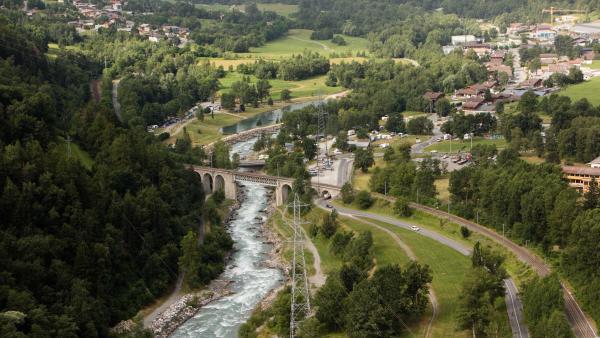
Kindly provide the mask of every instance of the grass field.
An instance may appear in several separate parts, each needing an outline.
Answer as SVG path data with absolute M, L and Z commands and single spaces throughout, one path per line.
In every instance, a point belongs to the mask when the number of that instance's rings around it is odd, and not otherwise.
M 370 191 L 369 185 L 369 181 L 372 175 L 372 171 L 377 167 L 383 168 L 386 164 L 381 157 L 375 159 L 375 163 L 373 167 L 371 167 L 367 173 L 363 173 L 360 169 L 356 169 L 353 174 L 352 179 L 352 186 L 357 190 L 361 190 Z
M 409 245 L 417 257 L 419 263 L 428 265 L 431 269 L 433 277 L 432 286 L 438 299 L 439 305 L 438 317 L 434 322 L 432 334 L 433 337 L 468 337 L 470 332 L 456 330 L 456 318 L 455 314 L 458 308 L 459 299 L 461 287 L 467 273 L 470 269 L 471 263 L 469 258 L 446 246 L 440 243 L 411 231 L 407 230 L 385 223 L 377 221 L 373 222 L 394 232 L 405 243 Z M 423 323 L 422 328 L 426 327 L 427 323 Z
M 356 55 L 356 52 L 363 51 L 368 52 L 368 41 L 363 38 L 343 36 L 347 43 L 345 46 L 339 46 L 329 41 L 320 41 L 310 40 L 311 31 L 302 29 L 290 29 L 287 36 L 271 41 L 260 47 L 251 48 L 250 53 L 241 53 L 240 56 L 244 56 L 261 57 L 267 59 L 276 59 L 290 56 L 293 54 L 299 54 L 305 51 L 317 52 L 327 56 L 332 53 Z
M 264 11 L 271 11 L 283 16 L 289 17 L 290 15 L 298 10 L 298 5 L 291 4 L 273 3 L 257 3 L 257 6 L 259 10 Z
M 449 200 L 450 195 L 448 190 L 449 186 L 449 178 L 440 178 L 435 180 L 434 184 L 437 192 L 438 192 L 437 198 L 443 202 L 443 203 L 447 203 Z
M 233 124 L 239 121 L 240 119 L 230 115 L 222 114 L 215 114 L 213 120 L 208 114 L 203 121 L 195 120 L 187 125 L 186 129 L 190 136 L 193 145 L 196 146 L 210 143 L 219 140 L 222 136 L 219 130 L 224 126 Z M 180 137 L 181 133 L 171 136 L 171 139 L 175 139 Z
M 506 258 L 505 265 L 510 274 L 518 285 L 526 281 L 533 276 L 532 270 L 522 263 L 512 254 L 503 247 L 489 239 L 477 233 L 473 233 L 467 238 L 463 238 L 460 232 L 460 226 L 456 224 L 421 211 L 415 210 L 412 216 L 408 217 L 400 217 L 394 214 L 389 202 L 377 198 L 375 203 L 368 211 L 373 213 L 392 217 L 434 231 L 438 232 L 452 239 L 471 247 L 478 241 L 485 245 L 490 246 L 504 254 Z M 341 205 L 339 201 L 334 201 L 333 205 Z M 355 206 L 349 205 L 343 205 L 344 207 L 355 208 Z
M 600 95 L 597 94 L 600 93 L 600 77 L 595 77 L 590 80 L 579 84 L 567 86 L 565 89 L 560 91 L 559 94 L 569 96 L 573 101 L 577 101 L 583 98 L 587 99 L 595 106 L 600 104 Z
M 453 140 L 451 141 L 444 141 L 433 144 L 424 149 L 427 151 L 435 151 L 439 152 L 450 153 L 450 146 L 452 149 L 451 153 L 456 153 L 460 151 L 470 151 L 471 141 L 469 140 Z M 494 144 L 499 149 L 505 148 L 507 144 L 505 139 L 495 139 L 497 140 L 484 139 L 479 137 L 475 137 L 472 142 L 473 146 L 480 144 L 489 145 Z
M 330 87 L 325 85 L 326 77 L 325 75 L 298 81 L 286 81 L 278 79 L 272 79 L 268 81 L 272 85 L 271 94 L 274 100 L 280 100 L 280 94 L 283 89 L 290 89 L 293 98 L 297 98 L 317 96 L 320 94 L 327 95 L 338 93 L 345 89 L 341 87 Z M 243 74 L 236 72 L 228 72 L 224 78 L 220 79 L 221 86 L 220 93 L 224 92 L 228 92 L 234 82 L 242 80 Z M 251 82 L 254 83 L 258 80 L 255 76 L 250 76 Z

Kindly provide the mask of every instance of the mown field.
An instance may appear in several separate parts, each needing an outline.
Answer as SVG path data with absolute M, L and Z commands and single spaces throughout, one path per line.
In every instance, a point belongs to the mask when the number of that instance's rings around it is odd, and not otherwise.
M 343 36 L 347 43 L 345 46 L 339 46 L 329 41 L 324 41 L 310 40 L 310 36 L 313 31 L 302 29 L 293 29 L 289 31 L 287 36 L 271 41 L 263 46 L 250 49 L 250 53 L 240 53 L 240 57 L 261 57 L 267 59 L 276 59 L 284 57 L 288 57 L 294 54 L 299 54 L 305 51 L 317 52 L 323 55 L 328 56 L 333 53 L 339 54 L 341 56 L 356 56 L 357 52 L 368 52 L 368 42 L 366 39 L 357 37 Z
M 268 81 L 272 85 L 271 91 L 271 95 L 274 100 L 280 100 L 280 94 L 283 89 L 290 89 L 293 98 L 298 98 L 322 95 L 328 95 L 338 93 L 345 89 L 341 87 L 330 87 L 325 85 L 326 75 L 323 75 L 299 81 L 286 81 L 278 79 L 272 79 Z M 226 76 L 220 80 L 221 86 L 220 93 L 229 91 L 233 82 L 241 81 L 244 75 L 237 72 L 228 72 Z M 256 83 L 257 79 L 253 74 L 250 78 L 252 83 Z
M 574 101 L 581 100 L 579 99 L 585 98 L 589 101 L 594 105 L 600 105 L 600 77 L 595 77 L 595 78 L 576 85 L 571 85 L 567 87 L 563 90 L 558 93 L 570 97 Z

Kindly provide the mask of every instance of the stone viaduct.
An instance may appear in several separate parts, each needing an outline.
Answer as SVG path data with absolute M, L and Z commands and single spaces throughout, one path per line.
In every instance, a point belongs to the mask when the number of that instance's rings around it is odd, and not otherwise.
M 284 204 L 293 188 L 294 179 L 285 177 L 272 176 L 251 172 L 243 172 L 239 171 L 198 166 L 192 166 L 193 170 L 200 176 L 204 189 L 205 193 L 209 194 L 218 190 L 223 190 L 227 199 L 236 199 L 237 183 L 255 183 L 275 188 L 276 205 L 280 206 Z M 336 186 L 325 184 L 321 184 L 313 187 L 321 197 L 328 192 L 331 196 L 337 196 L 340 192 L 341 188 Z

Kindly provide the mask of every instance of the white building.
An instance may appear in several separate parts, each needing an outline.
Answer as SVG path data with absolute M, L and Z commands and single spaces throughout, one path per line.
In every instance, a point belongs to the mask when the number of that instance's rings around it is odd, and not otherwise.
M 596 158 L 589 163 L 587 164 L 592 168 L 600 168 L 600 156 Z
M 455 35 L 457 36 L 452 36 L 451 39 L 452 45 L 459 45 L 468 43 L 475 42 L 477 41 L 475 36 L 473 35 Z

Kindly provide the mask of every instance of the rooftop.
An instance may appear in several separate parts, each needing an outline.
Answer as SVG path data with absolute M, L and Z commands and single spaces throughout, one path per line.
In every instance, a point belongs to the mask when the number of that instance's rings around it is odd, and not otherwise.
M 596 176 L 600 176 L 600 168 L 585 167 L 573 166 L 563 166 L 562 169 L 563 173 L 570 174 L 585 175 Z

